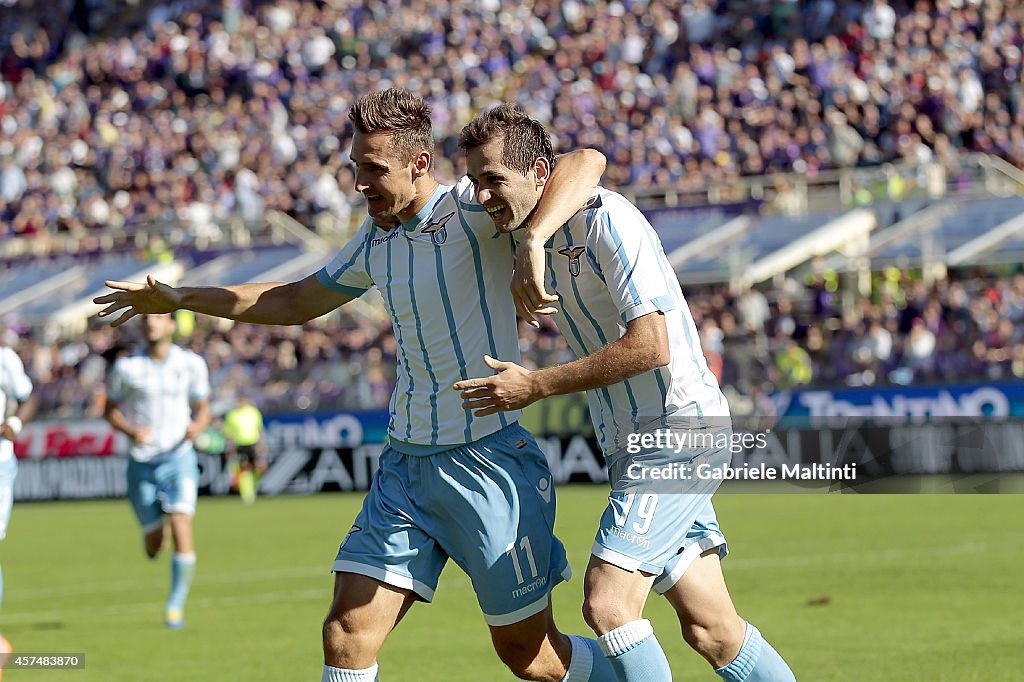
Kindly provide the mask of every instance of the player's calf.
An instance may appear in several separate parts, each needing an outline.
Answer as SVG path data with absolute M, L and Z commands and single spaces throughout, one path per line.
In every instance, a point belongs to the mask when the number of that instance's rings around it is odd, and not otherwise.
M 689 566 L 678 582 L 666 591 L 665 595 L 676 610 L 685 641 L 712 665 L 718 675 L 728 682 L 794 682 L 795 677 L 782 657 L 752 624 L 745 622 L 737 613 L 727 589 L 722 572 L 718 548 L 707 551 Z
M 495 643 L 495 649 L 500 659 L 515 677 L 525 680 L 538 680 L 559 682 L 563 676 L 560 671 L 553 670 L 547 662 L 542 660 L 538 646 L 523 642 L 506 641 L 501 643 Z
M 557 631 L 554 626 L 549 607 L 545 610 L 517 623 L 505 626 L 494 626 L 490 627 L 493 646 L 500 659 L 517 678 L 527 680 L 549 681 L 558 682 L 562 680 L 570 661 L 572 648 L 568 638 Z
M 735 658 L 742 645 L 746 627 L 746 623 L 738 614 L 729 594 L 721 568 L 719 548 L 713 548 L 706 551 L 689 566 L 678 582 L 665 592 L 665 596 L 677 612 L 682 635 L 686 643 L 716 668 L 723 667 Z
M 615 673 L 602 655 L 597 641 L 574 635 L 566 635 L 560 632 L 555 624 L 549 602 L 545 610 L 514 624 L 506 626 L 490 626 L 492 642 L 499 657 L 514 675 L 520 679 L 549 682 L 616 682 Z
M 690 647 L 716 668 L 723 667 L 735 658 L 742 644 L 747 623 L 737 615 L 715 618 L 705 618 L 700 622 L 681 622 L 682 636 Z
M 148 558 L 153 559 L 158 557 L 163 547 L 165 540 L 164 528 L 161 521 L 161 525 L 155 529 L 145 533 L 144 538 L 144 548 Z

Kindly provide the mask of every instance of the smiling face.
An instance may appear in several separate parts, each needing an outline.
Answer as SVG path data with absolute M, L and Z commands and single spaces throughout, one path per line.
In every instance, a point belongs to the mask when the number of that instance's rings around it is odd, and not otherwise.
M 510 232 L 519 228 L 533 211 L 542 193 L 549 174 L 549 167 L 546 159 L 538 158 L 526 175 L 507 166 L 503 160 L 504 136 L 498 136 L 479 146 L 467 150 L 467 173 L 476 188 L 478 201 L 482 204 L 499 232 Z
M 374 133 L 364 134 L 357 131 L 354 135 L 351 156 L 355 169 L 355 189 L 367 198 L 367 212 L 375 221 L 387 222 L 410 217 L 405 215 L 416 197 L 415 180 L 430 166 L 430 153 L 425 151 L 415 154 L 411 160 L 402 160 L 392 144 L 393 133 Z M 418 170 L 422 166 L 422 173 Z

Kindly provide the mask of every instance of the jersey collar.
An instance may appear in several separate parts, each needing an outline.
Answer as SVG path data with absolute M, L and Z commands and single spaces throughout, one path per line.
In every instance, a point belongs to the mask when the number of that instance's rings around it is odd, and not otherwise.
M 402 227 L 407 231 L 411 231 L 417 228 L 426 220 L 430 217 L 433 211 L 444 195 L 451 187 L 439 184 L 438 185 L 431 197 L 421 210 L 409 221 L 402 221 Z

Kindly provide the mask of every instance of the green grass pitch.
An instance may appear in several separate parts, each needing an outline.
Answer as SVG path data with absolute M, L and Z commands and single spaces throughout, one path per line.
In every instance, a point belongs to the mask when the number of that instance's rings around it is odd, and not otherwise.
M 7 539 L 0 546 L 5 590 L 0 629 L 20 652 L 86 652 L 85 670 L 7 670 L 4 681 L 281 681 L 318 680 L 321 672 L 320 625 L 331 595 L 330 563 L 361 502 L 361 495 L 329 494 L 312 497 L 263 498 L 250 508 L 233 499 L 201 499 L 197 519 L 198 569 L 183 631 L 168 631 L 161 625 L 161 610 L 169 575 L 168 557 L 148 562 L 126 500 L 16 505 Z M 1022 637 L 1018 618 L 1024 609 L 1024 495 L 718 495 L 715 503 L 733 552 L 723 565 L 737 606 L 788 659 L 802 682 L 837 680 L 960 682 L 1022 679 Z M 511 680 L 494 655 L 467 578 L 450 563 L 433 604 L 415 606 L 380 654 L 381 679 L 402 682 Z M 559 489 L 559 534 L 565 540 L 576 578 L 555 590 L 555 613 L 564 631 L 583 632 L 581 578 L 606 490 L 599 486 L 570 486 Z M 647 607 L 679 681 L 719 679 L 680 639 L 672 613 L 656 595 Z

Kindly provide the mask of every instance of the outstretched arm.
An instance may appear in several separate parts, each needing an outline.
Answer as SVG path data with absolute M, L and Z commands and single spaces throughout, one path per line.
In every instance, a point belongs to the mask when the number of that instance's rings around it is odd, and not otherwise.
M 105 285 L 117 291 L 94 299 L 94 303 L 108 305 L 98 314 L 101 318 L 124 310 L 111 326 L 120 326 L 136 315 L 168 313 L 182 309 L 243 322 L 278 325 L 301 324 L 324 314 L 352 300 L 353 296 L 323 287 L 315 274 L 293 283 L 258 283 L 218 287 L 171 287 L 149 277 L 146 283 L 107 281 Z
M 606 158 L 600 151 L 589 149 L 581 149 L 559 156 L 544 192 L 534 211 L 517 235 L 519 243 L 511 288 L 519 315 L 535 327 L 540 327 L 534 315 L 555 313 L 551 304 L 559 299 L 548 293 L 544 286 L 545 261 L 543 248 L 546 241 L 585 204 L 597 186 L 606 167 Z
M 667 364 L 670 359 L 667 329 L 664 316 L 661 312 L 653 312 L 630 321 L 623 336 L 592 354 L 569 363 L 532 371 L 510 362 L 503 362 L 485 356 L 485 362 L 499 373 L 490 377 L 474 378 L 455 383 L 453 389 L 462 391 L 463 407 L 474 410 L 475 416 L 485 416 L 499 412 L 520 409 L 545 397 L 571 393 L 612 385 L 636 375 Z

